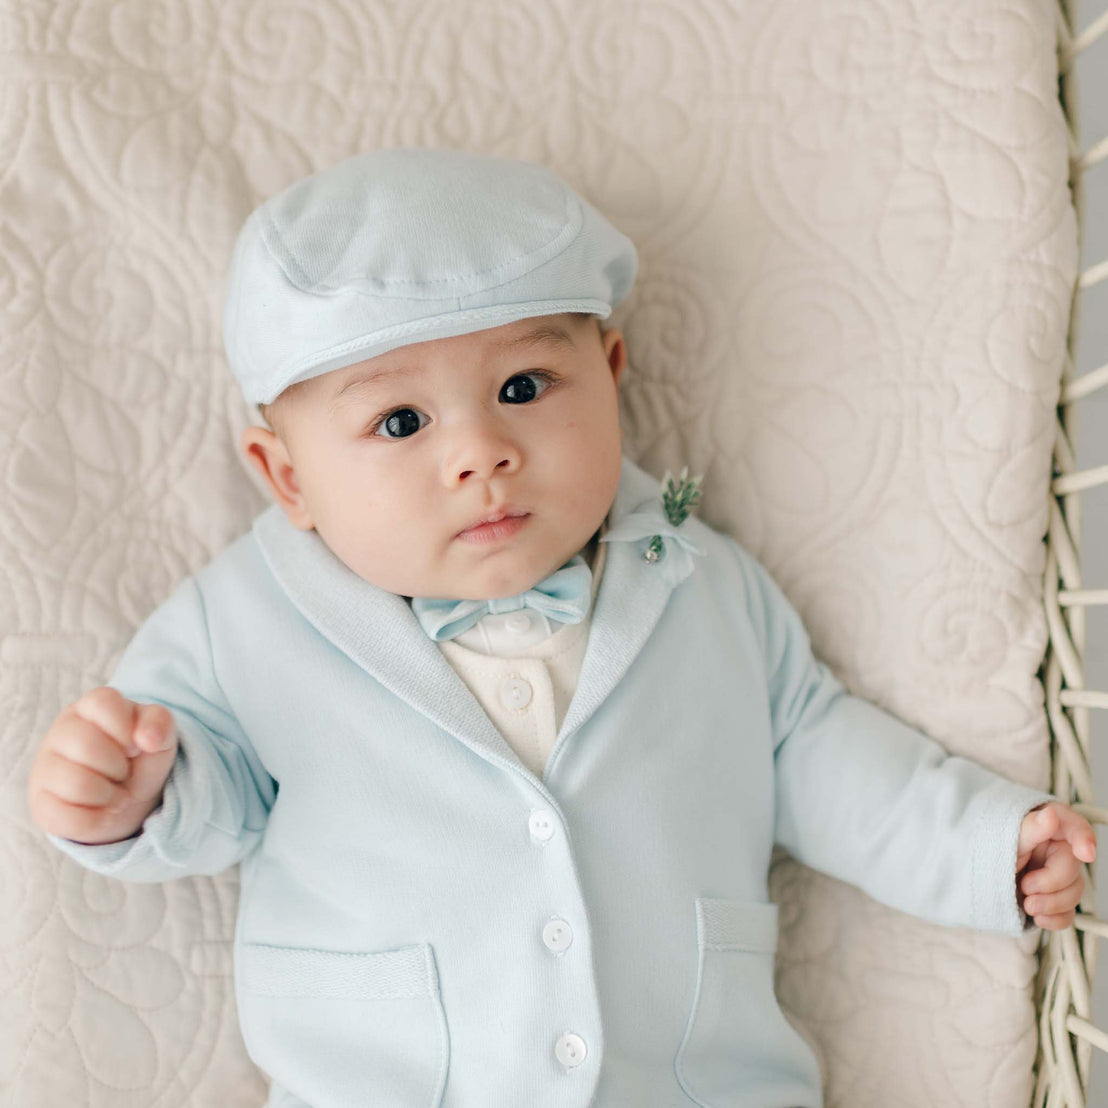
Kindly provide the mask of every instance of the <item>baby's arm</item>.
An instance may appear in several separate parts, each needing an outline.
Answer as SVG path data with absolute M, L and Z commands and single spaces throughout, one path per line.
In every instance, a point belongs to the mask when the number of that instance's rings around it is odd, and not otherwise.
M 1013 878 L 1020 825 L 1025 812 L 1057 797 L 1013 782 L 968 758 L 948 754 L 940 744 L 873 703 L 849 693 L 828 667 L 814 658 L 803 623 L 771 576 L 750 553 L 735 544 L 746 583 L 749 611 L 765 657 L 773 732 L 775 771 L 775 839 L 802 863 L 855 885 L 882 903 L 936 923 L 1018 935 L 1030 928 L 1017 902 Z
M 95 872 L 137 882 L 154 882 L 192 874 L 216 874 L 244 858 L 260 840 L 277 788 L 244 733 L 219 684 L 212 657 L 203 598 L 195 579 L 189 576 L 145 622 L 128 645 L 107 685 L 137 704 L 161 704 L 171 715 L 177 738 L 176 753 L 157 806 L 146 815 L 137 836 L 94 846 L 48 832 L 47 837 L 61 850 Z

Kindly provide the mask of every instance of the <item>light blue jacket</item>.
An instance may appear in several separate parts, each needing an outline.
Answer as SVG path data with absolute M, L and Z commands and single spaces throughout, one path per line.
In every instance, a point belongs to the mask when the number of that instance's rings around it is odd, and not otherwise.
M 1020 818 L 1053 795 L 1021 786 L 956 755 L 845 688 L 812 654 L 803 624 L 771 577 L 742 546 L 693 517 L 680 528 L 706 551 L 676 588 L 642 554 L 647 541 L 610 542 L 579 682 L 541 780 L 523 765 L 400 597 L 361 580 L 314 533 L 294 529 L 276 504 L 259 514 L 251 530 L 182 584 L 136 633 L 109 682 L 131 699 L 169 706 L 178 724 L 181 748 L 162 801 L 138 836 L 117 845 L 83 846 L 50 836 L 66 853 L 97 872 L 143 883 L 243 865 L 234 957 L 239 1020 L 249 1055 L 274 1079 L 270 1105 L 322 1108 L 671 1108 L 816 1108 L 823 1103 L 817 1059 L 777 1006 L 773 981 L 779 910 L 767 897 L 767 868 L 775 841 L 807 865 L 860 887 L 880 902 L 936 923 L 1019 935 L 1025 927 L 1014 893 Z M 658 494 L 659 482 L 626 458 L 609 525 Z

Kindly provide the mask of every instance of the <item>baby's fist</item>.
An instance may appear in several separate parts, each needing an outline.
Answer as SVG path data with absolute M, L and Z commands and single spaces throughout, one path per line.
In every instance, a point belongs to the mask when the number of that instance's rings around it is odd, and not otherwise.
M 1059 931 L 1072 925 L 1076 909 L 1084 890 L 1084 879 L 1080 862 L 1092 863 L 1095 859 L 1097 845 L 1094 831 L 1088 821 L 1064 804 L 1053 801 L 1028 812 L 1023 818 L 1020 829 L 1016 864 L 1017 902 L 1040 928 Z
M 133 702 L 108 685 L 91 690 L 59 714 L 44 737 L 34 760 L 28 783 L 28 802 L 33 820 L 43 831 L 82 843 L 99 844 L 120 841 L 132 835 L 161 801 L 162 790 L 177 753 L 177 734 L 173 716 L 165 706 Z

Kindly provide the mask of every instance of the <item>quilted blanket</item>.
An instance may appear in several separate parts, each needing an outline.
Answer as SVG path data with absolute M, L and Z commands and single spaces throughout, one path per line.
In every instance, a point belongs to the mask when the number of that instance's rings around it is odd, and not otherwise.
M 705 473 L 701 517 L 738 538 L 770 569 L 807 622 L 815 648 L 850 687 L 962 753 L 1029 785 L 1048 787 L 1048 731 L 1037 672 L 1047 639 L 1041 597 L 1053 423 L 1077 262 L 1077 227 L 1067 183 L 1066 127 L 1056 96 L 1053 4 L 1045 0 L 609 0 L 421 0 L 417 1 L 0 0 L 4 47 L 0 174 L 0 740 L 0 1102 L 20 1108 L 257 1108 L 267 1089 L 239 1039 L 230 972 L 237 872 L 145 887 L 90 875 L 52 849 L 28 818 L 24 787 L 34 748 L 60 709 L 106 678 L 132 632 L 178 583 L 244 530 L 266 503 L 235 446 L 249 413 L 226 369 L 219 326 L 223 278 L 235 232 L 253 205 L 301 176 L 357 152 L 390 145 L 456 145 L 548 163 L 638 244 L 641 265 L 635 290 L 611 321 L 626 333 L 631 362 L 620 385 L 626 452 L 648 470 Z M 1021 1108 L 1029 1101 L 1035 1040 L 1032 986 L 1038 931 L 1017 939 L 921 923 L 777 852 L 770 886 L 782 920 L 775 985 L 787 1015 L 818 1053 L 829 1108 Z

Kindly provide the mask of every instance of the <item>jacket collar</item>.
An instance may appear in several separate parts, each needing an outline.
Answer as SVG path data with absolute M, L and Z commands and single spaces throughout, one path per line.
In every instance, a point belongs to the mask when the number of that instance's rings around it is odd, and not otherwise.
M 334 554 L 316 532 L 295 529 L 278 503 L 272 505 L 255 518 L 251 530 L 273 575 L 300 612 L 324 636 L 383 685 L 486 759 L 530 774 L 434 642 L 423 631 L 405 598 L 377 587 L 354 573 Z M 587 644 L 577 685 L 551 754 L 550 766 L 564 740 L 587 721 L 626 673 L 659 619 L 673 586 L 643 557 L 638 542 L 608 542 L 604 569 L 595 598 Z M 660 482 L 623 455 L 619 485 L 607 518 L 608 527 L 660 494 Z

